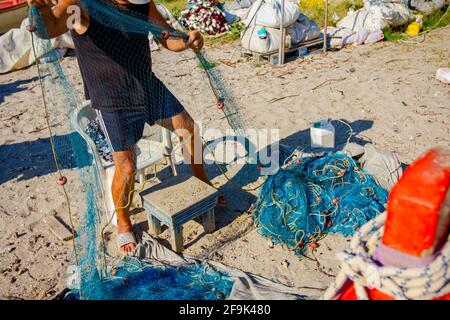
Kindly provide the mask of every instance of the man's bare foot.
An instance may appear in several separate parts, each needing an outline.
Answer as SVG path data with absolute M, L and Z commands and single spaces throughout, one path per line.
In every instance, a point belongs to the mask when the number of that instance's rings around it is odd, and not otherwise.
M 126 255 L 127 255 L 132 252 L 135 248 L 136 247 L 136 243 L 130 242 L 120 247 L 121 254 Z M 122 225 L 118 225 L 117 228 L 117 233 L 119 234 L 127 232 L 133 233 L 134 235 L 133 230 L 131 224 L 126 224 Z

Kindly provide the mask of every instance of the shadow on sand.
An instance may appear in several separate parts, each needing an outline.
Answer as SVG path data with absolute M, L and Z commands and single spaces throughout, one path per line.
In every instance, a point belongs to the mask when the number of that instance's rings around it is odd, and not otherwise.
M 56 172 L 56 167 L 52 152 L 49 138 L 39 139 L 38 140 L 0 145 L 0 162 L 2 166 L 0 173 L 0 184 L 4 183 L 17 178 L 19 181 L 26 180 Z M 69 134 L 57 136 L 54 137 L 55 148 L 59 157 L 62 169 L 82 168 L 91 164 L 92 162 L 91 158 L 87 151 L 85 143 L 78 134 L 73 132 Z M 72 145 L 79 146 L 86 155 L 77 160 L 72 149 Z
M 0 84 L 0 104 L 1 104 L 5 101 L 5 97 L 6 97 L 15 93 L 28 90 L 30 89 L 22 86 L 23 85 L 38 80 L 38 76 L 33 78 L 25 80 L 18 80 L 14 82 L 5 84 Z

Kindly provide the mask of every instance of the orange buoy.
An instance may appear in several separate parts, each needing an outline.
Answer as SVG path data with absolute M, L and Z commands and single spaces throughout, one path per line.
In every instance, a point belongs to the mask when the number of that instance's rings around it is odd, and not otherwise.
M 450 218 L 450 151 L 442 149 L 429 150 L 423 157 L 418 159 L 407 169 L 389 194 L 386 220 L 382 240 L 372 258 L 383 265 L 410 268 L 426 266 L 432 261 L 435 255 L 446 242 L 449 234 Z M 357 297 L 353 283 L 349 281 L 340 292 L 338 299 L 343 300 L 356 300 Z M 393 300 L 394 298 L 376 289 L 365 288 L 370 300 Z M 450 293 L 434 299 L 450 300 Z

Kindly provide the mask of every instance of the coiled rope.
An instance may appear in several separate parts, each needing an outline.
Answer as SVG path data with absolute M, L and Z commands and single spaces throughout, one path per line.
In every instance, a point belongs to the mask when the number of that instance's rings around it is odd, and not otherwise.
M 369 300 L 366 288 L 376 289 L 399 300 L 428 300 L 445 295 L 450 293 L 450 241 L 448 241 L 430 265 L 422 268 L 410 268 L 386 266 L 381 266 L 372 259 L 372 255 L 381 239 L 387 214 L 383 213 L 363 226 L 353 237 L 349 248 L 338 254 L 341 263 L 342 269 L 331 286 L 327 289 L 322 299 L 327 300 L 336 298 L 348 280 L 353 281 L 356 294 L 359 300 Z

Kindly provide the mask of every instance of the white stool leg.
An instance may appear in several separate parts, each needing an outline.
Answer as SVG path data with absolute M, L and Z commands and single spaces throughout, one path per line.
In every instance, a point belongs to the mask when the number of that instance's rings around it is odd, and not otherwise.
M 161 234 L 162 230 L 161 223 L 155 216 L 149 216 L 148 219 L 150 233 L 153 235 L 157 235 Z
M 178 253 L 181 253 L 184 249 L 183 243 L 183 239 L 182 226 L 175 226 L 171 228 L 171 242 L 172 250 Z
M 202 215 L 202 222 L 204 229 L 205 232 L 208 233 L 213 233 L 215 230 L 215 213 L 214 208 L 212 208 Z
M 162 129 L 163 151 L 163 155 L 165 159 L 166 163 L 170 165 L 172 172 L 174 176 L 177 176 L 177 172 L 175 164 L 174 164 L 172 155 L 173 151 L 173 146 L 171 138 L 171 132 L 165 128 L 163 126 Z

